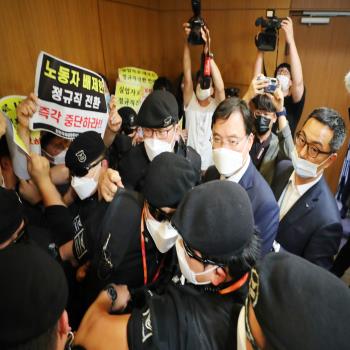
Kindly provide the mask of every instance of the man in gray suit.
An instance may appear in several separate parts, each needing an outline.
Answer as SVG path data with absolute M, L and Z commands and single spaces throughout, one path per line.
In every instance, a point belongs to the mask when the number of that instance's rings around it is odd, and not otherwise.
M 333 257 L 337 252 L 342 234 L 342 227 L 339 212 L 333 195 L 329 189 L 323 176 L 324 170 L 333 164 L 337 157 L 337 153 L 345 139 L 345 124 L 338 112 L 329 108 L 318 108 L 311 113 L 301 129 L 295 136 L 296 151 L 292 159 L 292 164 L 288 161 L 283 161 L 278 164 L 272 186 L 273 191 L 280 207 L 280 222 L 276 240 L 283 249 L 300 256 L 318 265 L 328 269 L 332 266 Z

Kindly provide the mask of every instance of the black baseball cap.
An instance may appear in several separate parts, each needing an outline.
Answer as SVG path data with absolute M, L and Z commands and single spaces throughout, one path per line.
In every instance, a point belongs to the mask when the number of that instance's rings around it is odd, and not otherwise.
M 239 184 L 229 181 L 215 180 L 197 186 L 187 193 L 179 206 L 172 219 L 172 223 L 184 240 L 192 249 L 196 249 L 205 256 L 219 259 L 227 259 L 241 254 L 243 250 L 251 241 L 254 231 L 254 218 L 250 200 L 246 192 Z
M 0 289 L 0 297 L 1 301 L 0 306 L 0 349 L 6 349 L 27 342 L 41 335 L 56 325 L 66 306 L 68 295 L 68 288 L 65 275 L 60 265 L 46 252 L 32 243 L 26 242 L 6 247 L 0 251 L 0 277 L 2 285 Z
M 248 300 L 253 307 L 258 322 L 269 345 L 274 349 L 293 350 L 297 349 L 310 350 L 349 349 L 350 319 L 350 292 L 348 287 L 338 278 L 326 270 L 302 258 L 286 252 L 267 254 L 259 264 L 251 271 Z
M 178 122 L 178 104 L 174 95 L 167 91 L 161 90 L 157 90 L 149 94 L 146 98 L 142 104 L 136 119 L 136 124 L 139 126 L 149 128 L 164 128 Z
M 71 171 L 72 175 L 80 177 L 85 176 L 88 172 L 89 168 L 104 157 L 105 147 L 101 135 L 94 131 L 87 131 L 77 136 L 74 140 L 70 145 L 67 151 L 65 158 L 65 162 L 66 166 Z

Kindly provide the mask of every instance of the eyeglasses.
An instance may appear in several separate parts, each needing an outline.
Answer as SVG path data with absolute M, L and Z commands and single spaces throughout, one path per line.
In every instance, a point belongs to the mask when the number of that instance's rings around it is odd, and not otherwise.
M 150 213 L 154 218 L 156 220 L 160 222 L 166 220 L 170 221 L 174 213 L 166 213 L 163 211 L 159 209 L 154 207 L 149 203 L 147 201 L 148 207 L 148 209 Z
M 299 131 L 296 135 L 295 141 L 296 139 L 296 145 L 301 148 L 304 148 L 306 144 L 307 148 L 307 153 L 311 158 L 315 158 L 320 154 L 326 154 L 328 155 L 332 153 L 333 152 L 325 152 L 320 150 L 319 148 L 312 144 L 306 141 L 306 137 L 304 136 L 302 131 Z
M 273 112 L 261 111 L 256 111 L 253 113 L 255 118 L 260 117 L 273 118 L 274 114 Z
M 216 265 L 220 267 L 225 267 L 225 264 L 216 262 L 210 259 L 196 255 L 194 252 L 187 244 L 183 239 L 183 245 L 188 256 L 198 261 L 204 265 Z
M 99 159 L 89 165 L 86 166 L 86 167 L 75 169 L 77 170 L 70 170 L 71 177 L 72 176 L 83 177 L 87 175 L 90 169 L 91 169 L 99 164 L 104 158 L 105 157 L 104 154 L 102 156 L 98 158 Z
M 19 232 L 14 240 L 12 240 L 10 244 L 12 245 L 17 243 L 23 240 L 27 237 L 27 230 L 26 223 L 25 223 L 21 231 Z
M 227 144 L 228 148 L 232 149 L 236 149 L 243 140 L 248 138 L 248 136 L 243 136 L 243 137 L 239 139 L 235 138 L 223 139 L 220 137 L 216 136 L 212 136 L 212 137 L 211 141 L 213 146 L 217 147 L 221 147 Z
M 259 349 L 253 336 L 251 330 L 249 323 L 249 309 L 248 296 L 245 301 L 245 323 L 246 335 L 254 350 L 259 350 Z
M 146 138 L 150 138 L 154 135 L 159 139 L 165 139 L 167 138 L 170 131 L 174 130 L 174 126 L 173 126 L 169 129 L 158 129 L 146 128 L 142 128 L 143 132 L 143 136 Z

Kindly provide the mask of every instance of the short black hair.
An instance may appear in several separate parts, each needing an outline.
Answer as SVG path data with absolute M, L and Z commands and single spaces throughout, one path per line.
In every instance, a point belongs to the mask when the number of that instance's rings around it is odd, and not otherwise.
M 55 324 L 55 325 L 40 335 L 24 343 L 20 344 L 7 348 L 9 350 L 41 350 L 56 349 L 57 345 L 57 335 L 58 323 Z
M 280 64 L 276 67 L 274 74 L 274 77 L 278 76 L 277 75 L 278 70 L 282 68 L 287 68 L 291 76 L 292 76 L 291 69 L 291 65 L 285 62 L 284 62 Z
M 342 117 L 336 110 L 329 108 L 325 107 L 321 107 L 316 109 L 312 111 L 304 123 L 304 126 L 307 121 L 313 118 L 317 120 L 323 124 L 328 126 L 334 133 L 332 138 L 329 144 L 331 152 L 335 152 L 339 150 L 345 140 L 346 134 L 346 128 L 345 123 Z
M 237 280 L 242 277 L 245 273 L 249 272 L 254 267 L 261 255 L 261 244 L 259 236 L 259 230 L 255 227 L 254 233 L 252 236 L 250 241 L 247 245 L 243 250 L 241 254 L 223 260 L 209 257 L 207 258 L 216 262 L 223 264 L 227 266 L 229 273 L 233 280 Z
M 161 76 L 156 79 L 153 86 L 153 90 L 165 90 L 170 92 L 174 94 L 174 90 L 173 85 L 169 79 L 163 76 Z
M 257 94 L 251 101 L 252 103 L 256 109 L 263 111 L 276 113 L 276 108 L 271 99 L 268 95 L 264 94 Z
M 44 134 L 43 132 L 40 140 L 41 146 L 44 149 L 46 149 L 48 145 L 54 138 L 58 137 L 58 136 L 50 132 L 45 132 Z
M 245 127 L 246 135 L 250 135 L 254 129 L 254 121 L 250 110 L 247 105 L 245 101 L 239 98 L 235 97 L 231 97 L 222 101 L 216 108 L 212 117 L 212 129 L 214 124 L 215 124 L 217 120 L 227 120 L 233 112 L 237 111 L 241 113 Z

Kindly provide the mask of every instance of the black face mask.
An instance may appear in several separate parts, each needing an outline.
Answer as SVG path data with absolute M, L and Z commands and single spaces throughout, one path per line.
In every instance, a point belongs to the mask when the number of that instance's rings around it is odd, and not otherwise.
M 259 135 L 263 135 L 269 131 L 269 128 L 271 120 L 261 115 L 260 115 L 256 117 L 255 122 L 255 126 L 256 130 Z

